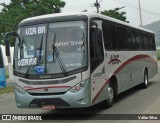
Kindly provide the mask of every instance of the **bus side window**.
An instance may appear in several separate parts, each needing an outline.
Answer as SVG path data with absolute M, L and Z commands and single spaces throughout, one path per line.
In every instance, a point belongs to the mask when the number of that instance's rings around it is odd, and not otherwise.
M 140 46 L 140 50 L 143 51 L 144 49 L 143 37 L 142 33 L 139 33 L 140 37 L 140 43 L 139 41 Z
M 133 43 L 132 38 L 132 31 L 131 30 L 127 30 L 127 45 L 128 43 L 127 47 L 128 45 L 128 50 L 132 50 L 132 41 Z
M 147 37 L 148 39 L 148 50 L 152 50 L 152 46 L 151 37 L 148 33 Z
M 148 50 L 148 41 L 147 36 L 144 32 L 143 37 L 144 49 L 144 50 Z
M 102 25 L 103 34 L 104 42 L 105 50 L 117 50 L 116 36 L 115 31 L 115 25 L 107 23 L 108 22 L 103 22 Z
M 101 29 L 97 28 L 92 28 L 91 30 L 91 34 L 90 49 L 91 64 L 91 71 L 93 71 L 102 61 L 103 63 L 104 55 L 103 48 L 102 37 L 102 33 Z
M 152 42 L 151 40 L 152 44 L 152 50 L 156 50 L 155 39 L 154 35 L 152 35 L 151 38 Z
M 127 30 L 125 28 L 118 26 L 117 29 L 117 34 L 118 46 L 118 50 L 126 50 L 127 48 L 128 43 L 127 40 L 126 36 L 127 34 Z
M 142 49 L 142 45 L 140 36 L 139 32 L 136 32 L 135 35 L 136 40 L 137 44 L 137 50 L 141 50 Z

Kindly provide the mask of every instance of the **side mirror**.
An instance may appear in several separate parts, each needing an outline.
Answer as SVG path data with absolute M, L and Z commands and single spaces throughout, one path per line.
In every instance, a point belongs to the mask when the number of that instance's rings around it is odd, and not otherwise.
M 5 42 L 5 46 L 6 56 L 10 56 L 10 45 L 8 40 L 6 38 Z
M 15 32 L 9 32 L 5 34 L 4 43 L 5 41 L 5 46 L 6 56 L 10 56 L 10 46 L 8 38 L 10 36 L 17 36 L 17 33 Z
M 94 28 L 98 28 L 98 26 L 96 22 L 91 22 L 91 27 Z

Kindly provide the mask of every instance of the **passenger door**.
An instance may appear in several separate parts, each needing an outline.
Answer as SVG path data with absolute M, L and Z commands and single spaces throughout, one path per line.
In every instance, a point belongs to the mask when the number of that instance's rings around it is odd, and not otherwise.
M 93 23 L 92 21 L 92 26 L 90 32 L 91 30 L 90 35 L 90 60 L 91 76 L 91 100 L 93 104 L 96 100 L 97 102 L 97 98 L 99 98 L 99 93 L 101 89 L 105 82 L 105 73 L 104 56 L 104 49 L 102 37 L 101 22 L 102 21 L 94 21 Z

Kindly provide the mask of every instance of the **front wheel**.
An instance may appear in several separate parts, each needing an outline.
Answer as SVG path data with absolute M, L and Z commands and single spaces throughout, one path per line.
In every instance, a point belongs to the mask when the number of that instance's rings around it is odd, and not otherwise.
M 105 108 L 109 108 L 112 107 L 112 106 L 114 102 L 115 94 L 114 89 L 112 83 L 109 83 L 108 92 L 107 90 L 108 99 L 106 99 L 106 100 L 102 102 L 102 106 Z

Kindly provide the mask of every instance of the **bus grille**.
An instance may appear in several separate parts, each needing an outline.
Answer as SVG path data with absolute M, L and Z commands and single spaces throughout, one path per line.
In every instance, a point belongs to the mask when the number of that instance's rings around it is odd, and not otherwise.
M 63 100 L 59 98 L 44 98 L 46 99 L 43 98 L 41 99 L 36 99 L 32 100 L 30 104 L 29 103 L 30 108 L 32 105 L 38 105 L 36 106 L 41 107 L 43 105 L 49 105 L 62 106 L 69 106 L 69 104 Z
M 29 93 L 30 95 L 35 96 L 41 96 L 54 95 L 61 95 L 67 93 L 65 92 L 59 92 L 57 93 Z

